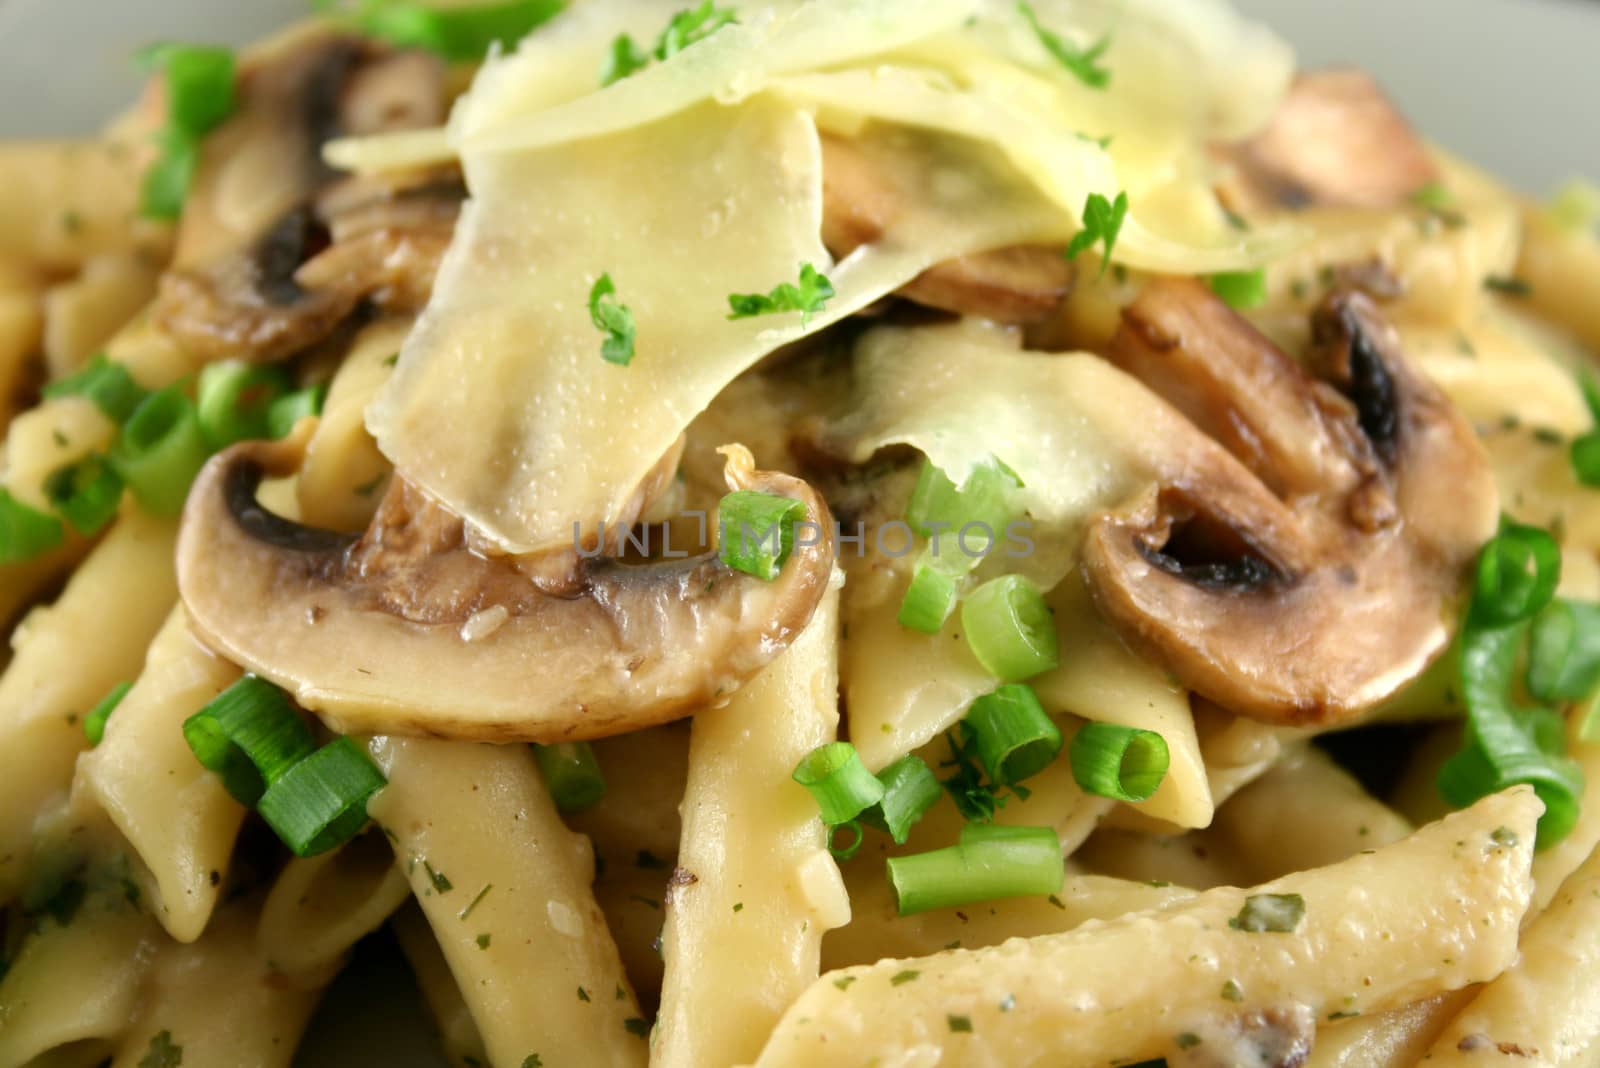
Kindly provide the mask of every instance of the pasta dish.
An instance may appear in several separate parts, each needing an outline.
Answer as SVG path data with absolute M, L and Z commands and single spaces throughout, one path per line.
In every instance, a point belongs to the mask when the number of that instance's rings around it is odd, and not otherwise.
M 1600 193 L 1580 182 L 1538 204 L 1424 138 L 1359 68 L 1301 69 L 1282 40 L 1217 0 L 321 0 L 300 24 L 242 50 L 178 41 L 141 50 L 145 92 L 94 138 L 0 144 L 0 729 L 0 1068 L 289 1066 L 323 994 L 369 935 L 402 952 L 449 1064 L 501 1068 L 1005 1068 L 1600 1064 L 1600 379 Z M 374 1028 L 408 1012 L 381 1002 Z

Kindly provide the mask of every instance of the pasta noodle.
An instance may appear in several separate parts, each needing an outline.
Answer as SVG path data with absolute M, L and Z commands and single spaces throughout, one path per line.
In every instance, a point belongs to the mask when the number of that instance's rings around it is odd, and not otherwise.
M 625 1025 L 639 1013 L 590 887 L 592 860 L 588 843 L 562 826 L 528 751 L 481 745 L 380 737 L 371 746 L 390 783 L 371 807 L 372 816 L 386 832 L 463 994 L 494 1063 L 517 1064 L 531 1055 L 557 1062 L 586 1058 L 590 1064 L 644 1064 L 647 1043 Z M 520 849 L 506 851 L 506 842 L 520 842 Z M 541 902 L 542 907 L 524 908 L 524 901 Z
M 667 892 L 663 951 L 666 967 L 661 1010 L 651 1060 L 666 1066 L 735 1064 L 752 1058 L 789 1001 L 816 977 L 824 933 L 848 922 L 850 909 L 837 868 L 825 852 L 825 835 L 803 790 L 783 777 L 806 753 L 837 736 L 837 596 L 830 593 L 789 651 L 721 708 L 698 714 L 691 733 L 682 843 Z
M 190 634 L 182 607 L 174 609 L 152 643 L 142 672 L 107 724 L 103 742 L 78 760 L 74 790 L 104 809 L 150 873 L 140 884 L 164 929 L 179 942 L 192 942 L 202 934 L 221 896 L 221 885 L 246 811 L 228 795 L 219 780 L 193 760 L 180 724 L 239 677 L 238 669 L 205 649 Z
M 86 743 L 80 721 L 117 683 L 137 675 L 147 647 L 171 609 L 176 594 L 172 570 L 173 524 L 129 509 L 74 574 L 60 598 L 29 623 L 10 666 L 0 678 L 0 901 L 12 898 L 27 871 L 35 813 L 70 786 L 73 762 Z M 92 630 L 101 636 L 90 651 L 80 647 L 80 636 Z
M 1163 1055 L 1187 1028 L 1202 1030 L 1207 1016 L 1218 1011 L 1218 990 L 1232 982 L 1244 1005 L 1265 1008 L 1297 1001 L 1309 1005 L 1314 1019 L 1341 1010 L 1378 1012 L 1498 974 L 1516 957 L 1517 925 L 1532 892 L 1526 870 L 1539 803 L 1526 788 L 1484 800 L 1385 850 L 1256 888 L 1256 893 L 1298 893 L 1305 899 L 1305 919 L 1286 937 L 1231 930 L 1227 921 L 1245 906 L 1246 892 L 1222 888 L 1155 913 L 1139 914 L 1032 941 L 905 960 L 892 959 L 824 976 L 793 1004 L 755 1064 L 812 1064 L 842 1038 L 861 1064 L 877 1058 L 936 1056 L 946 1050 L 970 1064 L 1033 1065 L 1068 1057 L 1079 1063 Z M 1405 881 L 1410 893 L 1371 899 L 1359 892 L 1361 886 L 1390 884 Z M 1289 977 L 1278 967 L 1279 953 L 1320 962 Z M 1516 831 L 1520 845 L 1498 846 L 1489 836 L 1502 825 Z M 1391 944 L 1387 950 L 1362 955 L 1347 952 L 1372 937 Z M 1462 908 L 1493 886 L 1495 908 Z M 968 1020 L 971 1028 L 949 1027 L 948 1015 Z M 1118 966 L 1138 960 L 1137 970 Z

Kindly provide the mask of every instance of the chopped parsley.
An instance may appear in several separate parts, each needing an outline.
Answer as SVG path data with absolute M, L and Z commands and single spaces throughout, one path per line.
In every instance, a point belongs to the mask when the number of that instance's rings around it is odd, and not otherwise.
M 634 357 L 635 325 L 631 309 L 615 300 L 615 287 L 609 273 L 603 273 L 593 286 L 587 300 L 592 323 L 605 337 L 601 347 L 601 356 L 606 362 L 626 367 Z
M 744 906 L 742 902 L 736 902 L 732 907 L 733 912 L 737 913 L 743 910 Z
M 1112 42 L 1110 34 L 1105 35 L 1084 49 L 1078 49 L 1041 24 L 1031 4 L 1022 1 L 1016 8 L 1030 26 L 1042 45 L 1061 66 L 1090 88 L 1103 89 L 1109 85 L 1111 73 L 1107 68 L 1096 64 Z
M 1201 1038 L 1193 1032 L 1180 1032 L 1174 1039 L 1176 1045 L 1181 1049 L 1189 1049 L 1201 1044 Z
M 176 1068 L 183 1062 L 183 1047 L 173 1043 L 170 1031 L 162 1030 L 152 1037 L 145 1054 L 138 1063 L 138 1068 Z
M 453 885 L 444 873 L 435 871 L 427 860 L 423 860 L 423 865 L 435 891 L 441 894 L 446 893 L 453 889 Z
M 651 1023 L 639 1017 L 630 1017 L 624 1021 L 624 1026 L 628 1033 L 641 1038 L 647 1038 L 651 1029 Z
M 679 11 L 673 15 L 649 52 L 641 49 L 628 34 L 622 34 L 613 40 L 607 64 L 602 74 L 602 86 L 608 86 L 627 77 L 648 66 L 652 60 L 663 61 L 712 35 L 723 27 L 737 22 L 737 13 L 734 9 L 717 7 L 712 0 L 704 0 L 699 5 Z
M 1071 239 L 1065 251 L 1066 259 L 1071 260 L 1098 242 L 1103 244 L 1103 257 L 1100 270 L 1102 277 L 1109 263 L 1112 251 L 1128 210 L 1128 200 L 1125 192 L 1119 192 L 1113 202 L 1100 193 L 1088 194 L 1082 214 L 1082 229 Z
M 1497 847 L 1510 848 L 1515 847 L 1519 842 L 1519 837 L 1515 831 L 1505 826 L 1498 826 L 1490 835 L 1491 840 Z
M 846 975 L 833 980 L 835 987 L 842 991 L 847 990 L 849 986 L 857 980 L 858 976 Z
M 953 1033 L 972 1033 L 973 1027 L 970 1017 L 956 1014 L 947 1014 L 947 1022 L 948 1030 Z
M 916 970 L 908 969 L 899 972 L 892 976 L 890 980 L 891 986 L 897 986 L 914 981 L 920 977 L 920 971 Z
M 1506 296 L 1522 298 L 1531 295 L 1532 287 L 1526 280 L 1513 276 L 1490 275 L 1485 277 L 1483 283 L 1484 287 L 1492 291 Z
M 1228 921 L 1230 928 L 1251 933 L 1269 932 L 1276 933 L 1290 933 L 1296 929 L 1305 916 L 1306 907 L 1303 897 L 1298 894 L 1257 894 L 1248 896 L 1239 914 Z
M 1232 1002 L 1241 1002 L 1243 999 L 1243 992 L 1239 983 L 1233 979 L 1229 979 L 1223 985 L 1221 989 L 1221 997 L 1225 1000 Z
M 988 780 L 980 763 L 973 752 L 971 738 L 958 742 L 954 733 L 946 731 L 946 739 L 951 751 L 951 760 L 941 762 L 941 767 L 952 767 L 956 770 L 949 778 L 942 780 L 941 784 L 952 799 L 963 818 L 969 822 L 986 823 L 992 820 L 997 809 L 1004 806 L 1011 793 L 1024 800 L 1031 794 L 1029 790 L 1019 784 L 999 785 Z
M 475 940 L 480 950 L 487 949 L 491 942 L 491 933 L 480 933 Z
M 757 293 L 729 295 L 730 320 L 749 318 L 762 315 L 797 311 L 801 313 L 802 326 L 807 325 L 811 317 L 824 309 L 827 300 L 836 294 L 829 279 L 808 262 L 800 266 L 798 284 L 781 283 L 764 295 Z
M 577 997 L 579 1001 L 587 1003 L 591 1002 L 591 998 L 585 989 L 581 985 L 577 987 Z
M 519 1068 L 543 1068 L 543 1061 L 539 1054 L 535 1053 L 528 1055 L 521 1064 Z

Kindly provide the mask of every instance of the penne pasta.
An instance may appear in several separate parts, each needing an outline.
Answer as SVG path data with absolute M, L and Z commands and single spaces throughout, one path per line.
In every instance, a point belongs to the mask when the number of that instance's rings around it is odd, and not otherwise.
M 75 758 L 87 745 L 80 720 L 117 684 L 138 674 L 148 644 L 170 611 L 176 596 L 172 562 L 175 526 L 130 507 L 78 569 L 59 598 L 30 622 L 13 661 L 0 678 L 0 901 L 11 898 L 27 871 L 35 812 L 68 790 Z M 81 635 L 92 632 L 101 637 L 87 650 L 80 643 Z
M 691 733 L 688 780 L 683 799 L 683 835 L 666 897 L 663 954 L 666 965 L 661 1009 L 652 1045 L 651 1064 L 676 1068 L 717 1068 L 752 1059 L 785 1007 L 816 977 L 823 935 L 849 920 L 850 906 L 837 868 L 827 852 L 827 831 L 816 817 L 814 801 L 788 776 L 807 752 L 835 738 L 838 726 L 838 595 L 830 593 L 794 644 L 721 708 L 698 712 Z
M 292 858 L 281 871 L 261 907 L 256 939 L 260 956 L 271 961 L 276 970 L 298 981 L 305 976 L 316 986 L 341 964 L 346 953 L 362 938 L 379 928 L 410 897 L 410 885 L 393 861 L 392 852 L 377 833 L 360 835 L 334 851 L 307 858 Z
M 1425 1058 L 1430 1065 L 1472 1065 L 1498 1056 L 1530 1060 L 1544 1066 L 1591 1064 L 1595 1040 L 1600 1034 L 1600 854 L 1594 854 L 1566 879 L 1543 912 L 1532 919 L 1521 940 L 1521 958 L 1477 992 L 1430 1047 Z
M 1529 905 L 1532 887 L 1527 871 L 1540 804 L 1527 787 L 1485 799 L 1385 849 L 1247 891 L 1220 888 L 1154 913 L 1140 913 L 1060 934 L 978 950 L 880 962 L 824 975 L 792 1005 L 755 1063 L 766 1068 L 820 1063 L 930 1062 L 947 1055 L 969 1065 L 1093 1064 L 1158 1057 L 1177 1049 L 1179 1034 L 1201 1034 L 1251 1010 L 1285 1010 L 1310 1022 L 1339 1011 L 1380 1012 L 1496 976 L 1515 959 L 1518 922 Z M 1305 910 L 1289 933 L 1232 929 L 1228 921 L 1247 909 L 1247 896 L 1299 894 Z M 1362 888 L 1404 883 L 1406 894 L 1370 895 Z M 1317 966 L 1283 969 L 1286 961 L 1316 960 Z M 1490 835 L 1506 827 L 1515 840 L 1496 841 Z M 1360 952 L 1374 942 L 1387 948 Z
M 174 608 L 152 643 L 142 671 L 106 725 L 102 743 L 78 758 L 74 792 L 103 809 L 142 862 L 141 887 L 166 931 L 179 942 L 193 942 L 200 936 L 218 903 L 245 809 L 227 793 L 220 780 L 196 761 L 183 735 L 182 723 L 241 676 L 237 667 L 208 651 L 191 636 L 182 607 Z
M 452 1062 L 467 1065 L 490 1063 L 480 1033 L 458 985 L 425 917 L 415 903 L 402 908 L 391 921 L 393 929 L 432 1016 L 442 1044 Z
M 550 1063 L 643 1066 L 647 1054 L 646 1029 L 590 886 L 593 862 L 587 841 L 563 827 L 527 748 L 387 737 L 372 740 L 371 751 L 389 782 L 368 809 L 386 835 L 468 1004 L 493 1064 L 518 1065 L 534 1054 Z

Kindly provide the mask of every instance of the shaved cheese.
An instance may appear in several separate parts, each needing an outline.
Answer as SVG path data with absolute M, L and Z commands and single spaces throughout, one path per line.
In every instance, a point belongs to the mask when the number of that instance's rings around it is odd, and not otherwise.
M 468 176 L 474 190 L 428 308 L 404 348 L 395 375 L 368 413 L 368 423 L 389 459 L 510 552 L 571 545 L 576 521 L 584 532 L 633 520 L 638 485 L 695 417 L 727 383 L 770 351 L 852 313 L 942 260 L 1041 234 L 1064 238 L 1073 222 L 1041 201 L 1019 175 L 991 166 L 961 142 L 887 128 L 863 139 L 862 146 L 910 196 L 889 235 L 827 270 L 838 294 L 807 324 L 796 314 L 727 321 L 727 293 L 760 291 L 795 277 L 800 263 L 830 264 L 820 243 L 821 165 L 816 129 L 805 111 L 766 94 L 736 109 L 708 103 L 662 121 L 604 137 L 523 152 L 468 156 Z M 589 286 L 606 271 L 637 322 L 637 356 L 627 368 L 604 364 L 585 300 Z M 471 425 L 473 434 L 438 433 L 438 428 Z M 637 188 L 642 174 L 652 176 L 647 196 Z
M 741 8 L 739 22 L 608 87 L 596 88 L 610 42 L 621 31 L 647 41 L 669 18 L 667 6 L 633 0 L 579 4 L 508 58 L 489 63 L 448 129 L 472 194 L 429 303 L 390 383 L 368 411 L 368 426 L 396 467 L 469 521 L 505 552 L 546 551 L 636 518 L 642 482 L 720 389 L 772 350 L 848 316 L 945 259 L 1019 243 L 1066 244 L 1087 195 L 1135 188 L 1141 196 L 1116 246 L 1119 260 L 1171 271 L 1217 270 L 1253 263 L 1278 237 L 1228 229 L 1205 180 L 1204 137 L 1240 119 L 1212 90 L 1223 82 L 1206 74 L 1199 97 L 1179 91 L 1167 66 L 1210 66 L 1236 54 L 1244 37 L 1215 30 L 1159 33 L 1121 48 L 1120 93 L 1091 93 L 1005 53 L 1020 23 L 1014 7 L 975 0 L 816 0 Z M 844 126 L 903 199 L 882 236 L 833 265 L 821 246 L 819 121 Z M 827 272 L 837 293 L 823 313 L 726 321 L 726 298 L 792 280 L 805 262 Z M 603 273 L 637 324 L 636 358 L 627 366 L 602 365 L 584 296 Z M 1079 133 L 1078 120 L 1112 125 L 1125 144 L 1109 153 Z M 1158 8 L 1146 4 L 1127 18 L 1160 23 Z M 1048 4 L 1046 16 L 1066 18 L 1077 6 Z M 1277 68 L 1268 47 L 1252 71 Z M 1211 10 L 1209 3 L 1187 0 L 1174 10 Z

